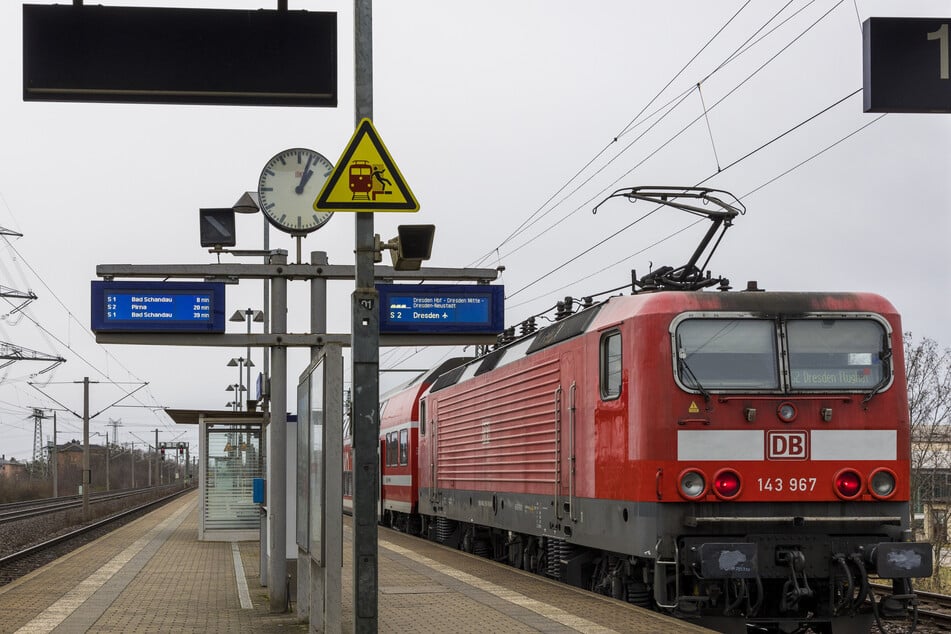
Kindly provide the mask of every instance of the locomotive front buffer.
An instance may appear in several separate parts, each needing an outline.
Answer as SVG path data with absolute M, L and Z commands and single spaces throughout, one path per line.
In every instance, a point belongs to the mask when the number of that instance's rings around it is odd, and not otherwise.
M 879 542 L 858 537 L 838 538 L 816 535 L 747 535 L 748 542 L 710 542 L 702 537 L 686 537 L 679 539 L 678 548 L 684 576 L 696 579 L 692 588 L 685 588 L 686 583 L 676 583 L 677 600 L 661 596 L 654 597 L 660 605 L 666 604 L 683 613 L 708 614 L 714 609 L 726 616 L 743 615 L 752 623 L 763 620 L 776 624 L 775 614 L 788 621 L 786 630 L 779 622 L 780 631 L 797 631 L 805 620 L 855 616 L 871 611 L 875 619 L 905 617 L 917 604 L 908 579 L 932 576 L 933 557 L 931 544 L 912 542 Z M 869 575 L 892 581 L 892 593 L 876 601 L 870 590 Z M 764 605 L 763 596 L 778 597 L 778 605 Z M 765 592 L 763 586 L 781 586 L 779 593 Z

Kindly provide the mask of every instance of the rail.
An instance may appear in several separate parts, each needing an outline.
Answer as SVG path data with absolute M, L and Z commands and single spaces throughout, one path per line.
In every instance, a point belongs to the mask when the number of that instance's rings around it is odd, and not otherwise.
M 97 529 L 130 515 L 165 503 L 184 493 L 192 491 L 194 487 L 185 488 L 175 487 L 176 489 L 173 493 L 151 501 L 120 512 L 45 541 L 27 547 L 21 550 L 0 557 L 0 568 L 60 544 Z

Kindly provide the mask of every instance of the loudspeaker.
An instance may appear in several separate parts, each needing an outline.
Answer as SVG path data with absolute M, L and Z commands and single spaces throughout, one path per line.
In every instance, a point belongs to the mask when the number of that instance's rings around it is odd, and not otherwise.
M 391 251 L 392 266 L 397 270 L 419 270 L 423 260 L 428 260 L 431 256 L 435 227 L 434 225 L 399 225 L 398 229 L 397 248 Z

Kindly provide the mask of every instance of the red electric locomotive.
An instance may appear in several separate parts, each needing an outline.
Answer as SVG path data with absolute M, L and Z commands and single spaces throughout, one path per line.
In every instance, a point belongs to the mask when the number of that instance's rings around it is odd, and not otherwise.
M 439 376 L 417 402 L 400 404 L 401 419 L 418 420 L 418 489 L 421 532 L 431 538 L 634 603 L 654 607 L 722 631 L 868 632 L 873 619 L 904 613 L 912 600 L 910 579 L 932 574 L 931 545 L 909 541 L 909 421 L 899 314 L 884 298 L 868 293 L 812 293 L 729 291 L 726 281 L 700 277 L 694 261 L 678 270 L 664 268 L 640 280 L 638 292 L 562 314 L 553 325 L 526 335 Z M 893 582 L 894 594 L 878 603 L 869 596 L 868 579 L 873 574 Z M 719 282 L 721 291 L 662 289 L 709 287 Z M 385 436 L 398 429 L 396 421 L 383 424 Z
M 908 543 L 909 431 L 899 317 L 888 301 L 870 294 L 749 292 L 666 292 L 613 298 L 440 377 L 420 402 L 420 506 L 425 529 L 438 539 L 573 583 L 685 616 L 702 616 L 704 626 L 745 632 L 747 622 L 784 631 L 835 626 L 834 631 L 868 632 L 869 621 L 861 615 L 869 573 L 894 580 L 899 597 L 908 594 L 906 578 L 931 574 L 930 544 Z

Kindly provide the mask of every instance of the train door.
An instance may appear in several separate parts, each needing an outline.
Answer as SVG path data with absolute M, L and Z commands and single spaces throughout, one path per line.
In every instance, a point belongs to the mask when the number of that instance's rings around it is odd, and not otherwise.
M 557 494 L 560 503 L 557 512 L 558 518 L 574 519 L 575 475 L 575 437 L 577 413 L 577 385 L 573 354 L 566 353 L 561 355 L 559 393 L 559 401 L 556 413 L 556 440 L 557 464 L 556 468 Z
M 377 484 L 378 488 L 377 499 L 378 504 L 377 513 L 377 522 L 379 523 L 383 517 L 385 498 L 384 500 L 385 491 L 383 484 L 386 472 L 386 466 L 387 434 L 383 433 L 380 437 L 377 447 L 378 451 L 378 479 Z
M 436 498 L 437 478 L 437 450 L 438 436 L 437 411 L 437 403 L 425 400 L 421 402 L 420 421 L 424 416 L 429 418 L 427 426 L 430 436 L 428 446 L 429 450 L 426 459 L 429 465 L 429 494 L 431 502 L 435 502 Z

